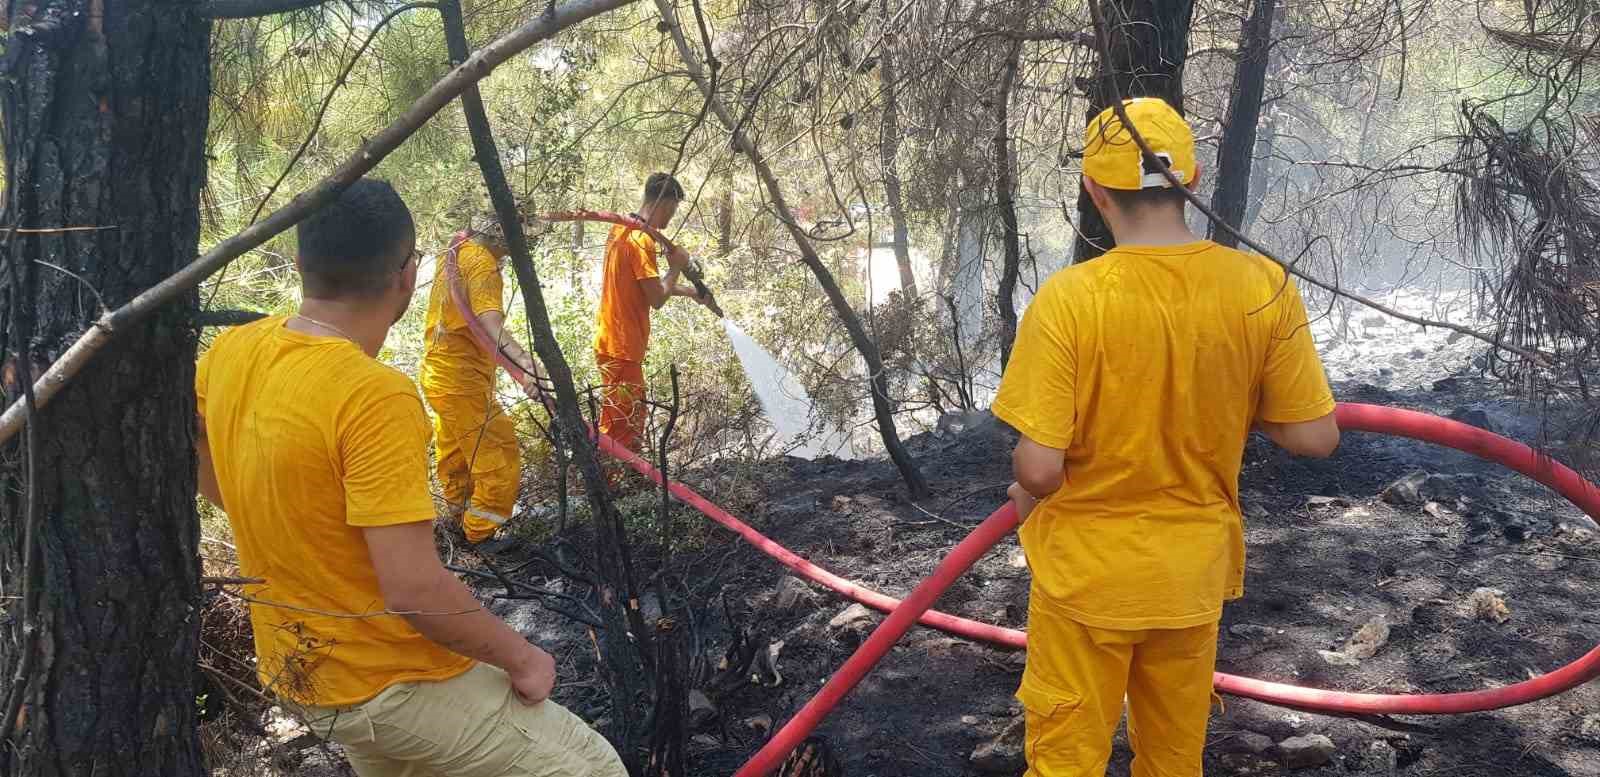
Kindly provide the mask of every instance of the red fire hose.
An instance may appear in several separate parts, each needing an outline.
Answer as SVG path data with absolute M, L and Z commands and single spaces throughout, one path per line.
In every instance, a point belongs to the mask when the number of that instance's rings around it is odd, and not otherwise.
M 960 636 L 1014 648 L 1026 648 L 1026 633 L 930 610 L 932 603 L 978 558 L 1014 528 L 1017 518 L 1008 503 L 987 518 L 903 602 L 853 583 L 812 564 L 763 535 L 681 483 L 667 481 L 669 492 L 736 533 L 804 578 L 889 615 L 815 696 L 734 777 L 759 777 L 768 773 L 805 738 L 905 632 L 916 622 Z M 1600 676 L 1599 645 L 1576 660 L 1548 674 L 1501 688 L 1447 694 L 1369 694 L 1321 690 L 1218 673 L 1214 680 L 1218 691 L 1280 705 L 1324 712 L 1352 714 L 1450 714 L 1484 711 L 1519 705 L 1565 692 Z M 1342 429 L 1396 435 L 1455 448 L 1522 473 L 1554 489 L 1592 517 L 1600 518 L 1600 489 L 1569 468 L 1527 446 L 1473 426 L 1419 412 L 1361 404 L 1339 404 L 1336 417 Z M 445 257 L 452 295 L 476 337 L 520 383 L 529 377 L 497 351 L 469 308 L 459 284 L 453 248 Z M 599 447 L 659 484 L 662 476 L 650 463 L 599 434 Z

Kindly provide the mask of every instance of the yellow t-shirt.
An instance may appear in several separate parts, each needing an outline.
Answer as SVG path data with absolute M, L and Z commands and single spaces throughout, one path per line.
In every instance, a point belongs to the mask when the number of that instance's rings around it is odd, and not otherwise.
M 415 387 L 405 375 L 373 359 L 348 340 L 304 334 L 285 328 L 286 317 L 274 317 L 223 332 L 197 363 L 196 406 L 204 424 L 223 503 L 234 533 L 242 575 L 267 581 L 244 589 L 253 600 L 250 610 L 261 683 L 283 698 L 305 705 L 340 706 L 364 702 L 396 682 L 451 678 L 469 669 L 475 662 L 424 638 L 401 617 L 381 614 L 385 607 L 361 528 L 434 520 L 435 510 L 429 487 L 429 425 Z
M 597 314 L 596 353 L 621 360 L 635 362 L 643 362 L 648 347 L 651 307 L 638 281 L 659 277 L 656 242 L 645 232 L 615 225 L 609 234 L 605 259 L 601 299 Z
M 421 385 L 429 395 L 480 395 L 492 389 L 496 366 L 491 354 L 479 347 L 451 294 L 445 260 L 442 254 L 438 259 L 433 282 L 430 288 L 424 335 L 425 351 L 420 376 Z M 459 248 L 457 262 L 469 304 L 476 315 L 492 312 L 503 312 L 503 279 L 499 263 L 489 251 L 477 242 L 468 241 Z
M 1117 248 L 1096 260 L 1064 269 L 1047 280 L 1025 314 L 993 408 L 994 414 L 1039 444 L 1065 450 L 1066 483 L 1040 504 L 1019 531 L 1034 577 L 1035 597 L 1045 609 L 1092 627 L 1112 629 L 1184 628 L 1215 621 L 1225 600 L 1243 595 L 1244 547 L 1237 486 L 1245 443 L 1254 418 L 1283 423 L 1313 420 L 1334 411 L 1334 400 L 1308 328 L 1305 308 L 1296 286 L 1270 261 L 1203 241 L 1174 246 Z

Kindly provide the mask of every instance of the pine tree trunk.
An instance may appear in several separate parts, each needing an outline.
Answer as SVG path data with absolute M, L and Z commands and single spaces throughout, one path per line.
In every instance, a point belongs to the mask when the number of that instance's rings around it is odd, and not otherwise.
M 1009 104 L 1020 64 L 1021 40 L 1013 42 L 1004 68 L 996 105 L 996 134 L 994 138 L 994 153 L 997 201 L 1002 229 L 1003 265 L 996 296 L 1000 326 L 1001 369 L 1008 364 L 1017 329 L 1015 291 L 1020 271 L 1021 243 L 1015 202 L 1016 184 L 1016 167 L 1009 126 Z
M 896 53 L 896 32 L 891 28 L 885 31 L 884 46 L 880 67 L 881 86 L 883 90 L 883 109 L 879 151 L 888 209 L 893 231 L 892 244 L 898 267 L 902 293 L 915 298 L 918 293 L 915 276 L 909 253 L 909 231 L 903 203 L 902 184 L 897 164 L 898 153 L 902 132 L 899 121 L 897 97 L 898 86 L 894 60 Z M 888 24 L 889 12 L 887 0 L 882 1 L 883 14 Z
M 1114 83 L 1125 98 L 1150 96 L 1163 98 L 1181 114 L 1184 110 L 1182 81 L 1193 11 L 1193 0 L 1092 0 L 1100 3 L 1109 26 L 1111 62 L 1100 62 L 1098 73 L 1090 87 L 1089 121 L 1111 105 Z M 1080 190 L 1078 202 L 1079 222 L 1074 261 L 1081 262 L 1099 256 L 1114 245 L 1110 231 L 1085 191 Z
M 1275 158 L 1276 140 L 1276 120 L 1273 113 L 1268 112 L 1260 117 L 1257 129 L 1257 144 L 1258 158 L 1253 161 L 1245 211 L 1241 220 L 1241 232 L 1250 235 L 1268 194 L 1268 186 L 1273 177 L 1276 166 Z
M 196 294 L 191 293 L 119 333 L 120 340 L 89 364 L 90 376 L 67 385 L 0 456 L 0 568 L 7 596 L 0 648 L 0 734 L 0 773 L 30 775 L 203 775 L 195 704 L 199 593 L 193 381 Z M 209 94 L 209 24 L 187 5 L 135 0 L 40 0 L 7 5 L 3 95 L 6 175 L 4 228 L 95 227 L 91 230 L 12 236 L 0 278 L 7 403 L 19 396 L 18 379 L 55 359 L 99 314 L 101 305 L 118 306 L 177 270 L 196 256 Z M 25 449 L 36 445 L 37 459 L 25 469 Z
M 1253 0 L 1251 14 L 1244 26 L 1228 113 L 1227 124 L 1218 153 L 1218 180 L 1211 207 L 1225 223 L 1238 227 L 1243 226 L 1249 199 L 1256 140 L 1266 76 L 1273 18 L 1276 0 Z M 1238 242 L 1234 234 L 1212 225 L 1212 240 L 1234 248 Z

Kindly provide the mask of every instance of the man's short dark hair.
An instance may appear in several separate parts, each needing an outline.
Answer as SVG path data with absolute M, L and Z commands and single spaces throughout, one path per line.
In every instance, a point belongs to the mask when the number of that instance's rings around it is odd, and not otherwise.
M 301 222 L 297 228 L 298 250 L 305 294 L 309 297 L 323 299 L 373 297 L 387 288 L 394 273 L 403 269 L 406 257 L 399 256 L 416 234 L 412 213 L 388 181 L 363 178 L 353 183 L 334 200 Z
M 1181 208 L 1189 202 L 1184 192 L 1176 187 L 1155 187 L 1136 190 L 1122 190 L 1106 187 L 1104 190 L 1108 196 L 1122 211 L 1133 212 L 1155 207 L 1169 207 L 1175 205 Z
M 653 203 L 665 199 L 681 201 L 685 198 L 685 192 L 678 180 L 671 174 L 663 172 L 651 173 L 644 187 L 644 202 Z

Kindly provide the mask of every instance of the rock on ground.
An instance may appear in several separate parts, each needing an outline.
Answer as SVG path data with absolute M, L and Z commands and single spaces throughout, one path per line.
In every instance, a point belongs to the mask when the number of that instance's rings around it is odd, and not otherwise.
M 773 601 L 773 606 L 777 611 L 785 613 L 792 612 L 800 603 L 809 606 L 814 605 L 819 598 L 806 582 L 791 575 L 787 575 L 780 579 L 775 589 Z
M 1511 614 L 1508 606 L 1503 599 L 1504 592 L 1498 589 L 1481 587 L 1474 590 L 1468 599 L 1468 607 L 1475 619 L 1497 623 L 1503 623 L 1510 619 Z
M 1275 745 L 1274 741 L 1266 735 L 1251 731 L 1241 731 L 1230 736 L 1223 745 L 1227 752 L 1257 755 L 1262 755 L 1269 752 Z
M 1374 657 L 1387 643 L 1390 636 L 1390 627 L 1382 616 L 1378 616 L 1365 624 L 1358 630 L 1344 648 L 1344 653 L 1359 660 L 1363 660 Z
M 993 739 L 978 746 L 971 754 L 970 761 L 975 768 L 985 773 L 1000 774 L 1013 774 L 1023 771 L 1026 767 L 1024 747 L 1025 743 L 1025 716 L 1019 715 L 1012 719 L 1003 731 Z
M 1291 768 L 1306 768 L 1320 766 L 1330 761 L 1336 750 L 1334 743 L 1327 736 L 1319 734 L 1292 737 L 1277 744 L 1277 756 L 1280 763 Z
M 1318 655 L 1328 664 L 1332 666 L 1351 667 L 1360 665 L 1360 659 L 1345 652 L 1339 651 L 1319 650 Z
M 831 619 L 828 625 L 829 630 L 839 630 L 863 628 L 870 623 L 873 614 L 871 610 L 864 605 L 857 603 L 850 605 Z

